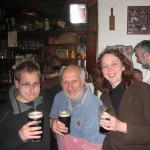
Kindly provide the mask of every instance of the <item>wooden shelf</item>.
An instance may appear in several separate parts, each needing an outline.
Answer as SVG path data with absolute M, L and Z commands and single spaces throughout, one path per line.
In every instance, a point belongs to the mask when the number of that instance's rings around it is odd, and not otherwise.
M 74 43 L 76 44 L 46 44 L 49 46 L 77 46 L 79 44 Z

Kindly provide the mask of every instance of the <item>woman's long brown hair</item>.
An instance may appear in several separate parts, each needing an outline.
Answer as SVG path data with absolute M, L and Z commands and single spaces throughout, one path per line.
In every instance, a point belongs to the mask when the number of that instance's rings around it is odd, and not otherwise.
M 110 50 L 106 50 L 101 53 L 97 61 L 95 70 L 93 79 L 94 81 L 94 85 L 96 89 L 101 91 L 102 92 L 109 92 L 111 89 L 112 88 L 108 81 L 104 78 L 102 71 L 102 60 L 104 56 L 104 55 L 108 54 L 112 54 L 117 57 L 118 57 L 125 69 L 122 73 L 122 84 L 124 88 L 124 89 L 128 89 L 130 85 L 134 83 L 135 80 L 136 82 L 136 78 L 134 74 L 132 62 L 126 57 L 123 53 L 116 49 L 108 49 Z

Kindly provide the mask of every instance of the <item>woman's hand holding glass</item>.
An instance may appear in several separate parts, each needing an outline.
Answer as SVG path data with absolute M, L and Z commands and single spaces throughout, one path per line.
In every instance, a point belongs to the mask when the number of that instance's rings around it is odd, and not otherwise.
M 101 125 L 104 129 L 112 131 L 118 131 L 126 133 L 127 131 L 127 124 L 126 123 L 119 120 L 115 117 L 106 112 L 104 112 L 101 117 L 102 118 L 107 118 L 107 120 L 105 119 L 100 119 L 100 127 Z

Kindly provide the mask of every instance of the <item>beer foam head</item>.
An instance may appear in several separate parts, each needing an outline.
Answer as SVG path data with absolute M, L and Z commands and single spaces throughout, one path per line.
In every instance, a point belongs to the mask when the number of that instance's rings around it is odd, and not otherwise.
M 33 118 L 31 119 L 35 118 L 33 119 L 38 118 L 39 118 L 43 117 L 43 113 L 39 111 L 34 111 L 30 113 L 28 113 L 28 118 Z
M 70 112 L 66 110 L 63 110 L 59 111 L 59 116 L 62 117 L 66 117 L 70 116 Z

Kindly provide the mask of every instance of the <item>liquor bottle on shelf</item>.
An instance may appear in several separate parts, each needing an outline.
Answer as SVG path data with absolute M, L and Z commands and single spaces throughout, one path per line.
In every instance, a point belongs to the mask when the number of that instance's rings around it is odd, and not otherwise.
M 12 68 L 10 69 L 8 75 L 9 73 L 9 82 L 12 83 L 14 79 L 14 70 Z
M 0 31 L 2 31 L 2 20 L 0 18 Z
M 2 31 L 2 9 L 0 9 L 0 31 Z
M 2 31 L 6 31 L 7 30 L 7 26 L 6 19 L 5 10 L 3 10 L 2 23 Z
M 14 17 L 12 18 L 10 18 L 11 28 L 12 31 L 17 31 L 17 25 Z
M 48 18 L 45 18 L 44 26 L 44 30 L 47 31 L 49 30 L 49 22 Z
M 7 31 L 12 31 L 12 27 L 11 18 L 7 18 Z

